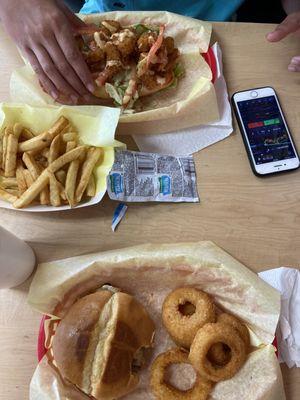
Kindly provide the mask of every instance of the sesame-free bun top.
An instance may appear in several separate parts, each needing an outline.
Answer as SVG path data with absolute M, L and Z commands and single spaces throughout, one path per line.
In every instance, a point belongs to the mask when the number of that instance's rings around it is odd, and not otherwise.
M 120 292 L 114 293 L 108 290 L 101 290 L 83 297 L 71 306 L 66 315 L 60 322 L 54 335 L 52 348 L 55 362 L 64 379 L 75 385 L 85 393 L 99 400 L 116 399 L 126 394 L 135 388 L 139 380 L 135 364 L 140 354 L 141 349 L 152 346 L 155 327 L 153 322 L 144 308 L 133 296 Z

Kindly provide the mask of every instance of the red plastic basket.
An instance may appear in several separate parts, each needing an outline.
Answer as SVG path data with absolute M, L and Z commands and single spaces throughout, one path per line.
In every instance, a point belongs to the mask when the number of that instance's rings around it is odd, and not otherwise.
M 203 57 L 207 63 L 209 65 L 212 72 L 212 83 L 214 83 L 217 77 L 217 64 L 216 60 L 215 55 L 211 47 L 210 47 L 207 52 L 202 54 Z

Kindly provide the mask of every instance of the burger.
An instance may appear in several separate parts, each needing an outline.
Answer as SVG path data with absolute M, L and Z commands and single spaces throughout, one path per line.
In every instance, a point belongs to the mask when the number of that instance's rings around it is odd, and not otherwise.
M 140 380 L 138 374 L 144 363 L 143 351 L 153 346 L 155 326 L 144 307 L 131 295 L 121 292 L 114 292 L 105 289 L 85 296 L 76 301 L 69 309 L 64 317 L 59 323 L 53 339 L 52 347 L 54 362 L 65 381 L 74 385 L 88 396 L 98 400 L 116 399 L 134 390 Z

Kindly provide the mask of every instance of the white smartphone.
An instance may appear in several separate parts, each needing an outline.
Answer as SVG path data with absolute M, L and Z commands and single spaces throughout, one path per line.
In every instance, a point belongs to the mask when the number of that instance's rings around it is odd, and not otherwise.
M 232 101 L 237 119 L 248 155 L 252 169 L 255 174 L 259 176 L 296 169 L 300 166 L 298 155 L 274 89 L 270 87 L 262 87 L 235 93 L 232 97 Z

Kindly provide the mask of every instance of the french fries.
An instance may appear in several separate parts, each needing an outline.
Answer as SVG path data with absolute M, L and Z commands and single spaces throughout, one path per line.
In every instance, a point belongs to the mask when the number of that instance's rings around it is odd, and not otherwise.
M 75 197 L 77 204 L 81 201 L 84 191 L 85 191 L 94 168 L 99 159 L 101 154 L 102 154 L 102 149 L 100 148 L 95 148 L 91 147 L 88 151 L 86 159 L 83 164 L 82 169 L 81 176 L 76 190 Z
M 34 134 L 31 130 L 27 128 L 23 128 L 22 133 L 21 131 L 21 135 L 20 137 L 21 141 L 32 139 L 35 135 Z
M 55 176 L 54 173 L 50 172 L 49 173 L 50 191 L 50 204 L 55 207 L 57 207 L 61 205 L 60 188 Z
M 0 199 L 3 200 L 8 201 L 6 202 L 12 203 L 12 204 L 18 200 L 19 199 L 15 196 L 0 188 Z
M 53 140 L 51 143 L 48 155 L 48 163 L 50 164 L 58 158 L 59 156 L 61 144 L 61 136 L 59 135 L 57 135 Z
M 46 132 L 38 133 L 17 123 L 5 127 L 0 136 L 0 171 L 0 199 L 9 202 L 16 208 L 23 208 L 28 206 L 34 201 L 39 200 L 38 203 L 42 205 L 49 205 L 56 207 L 67 204 L 74 208 L 84 197 L 87 199 L 96 195 L 96 185 L 93 170 L 98 162 L 102 153 L 102 149 L 83 145 L 79 143 L 78 133 L 74 129 L 66 117 L 61 116 Z
M 68 133 L 64 133 L 62 137 L 63 141 L 66 142 L 73 141 L 77 141 L 77 136 L 78 136 L 76 132 L 66 132 Z
M 23 164 L 20 159 L 17 164 L 16 173 L 16 180 L 20 195 L 21 194 L 25 192 L 29 186 L 27 184 L 24 167 L 23 168 Z
M 96 187 L 95 180 L 93 174 L 91 174 L 86 191 L 86 195 L 89 197 L 94 197 L 96 193 Z

